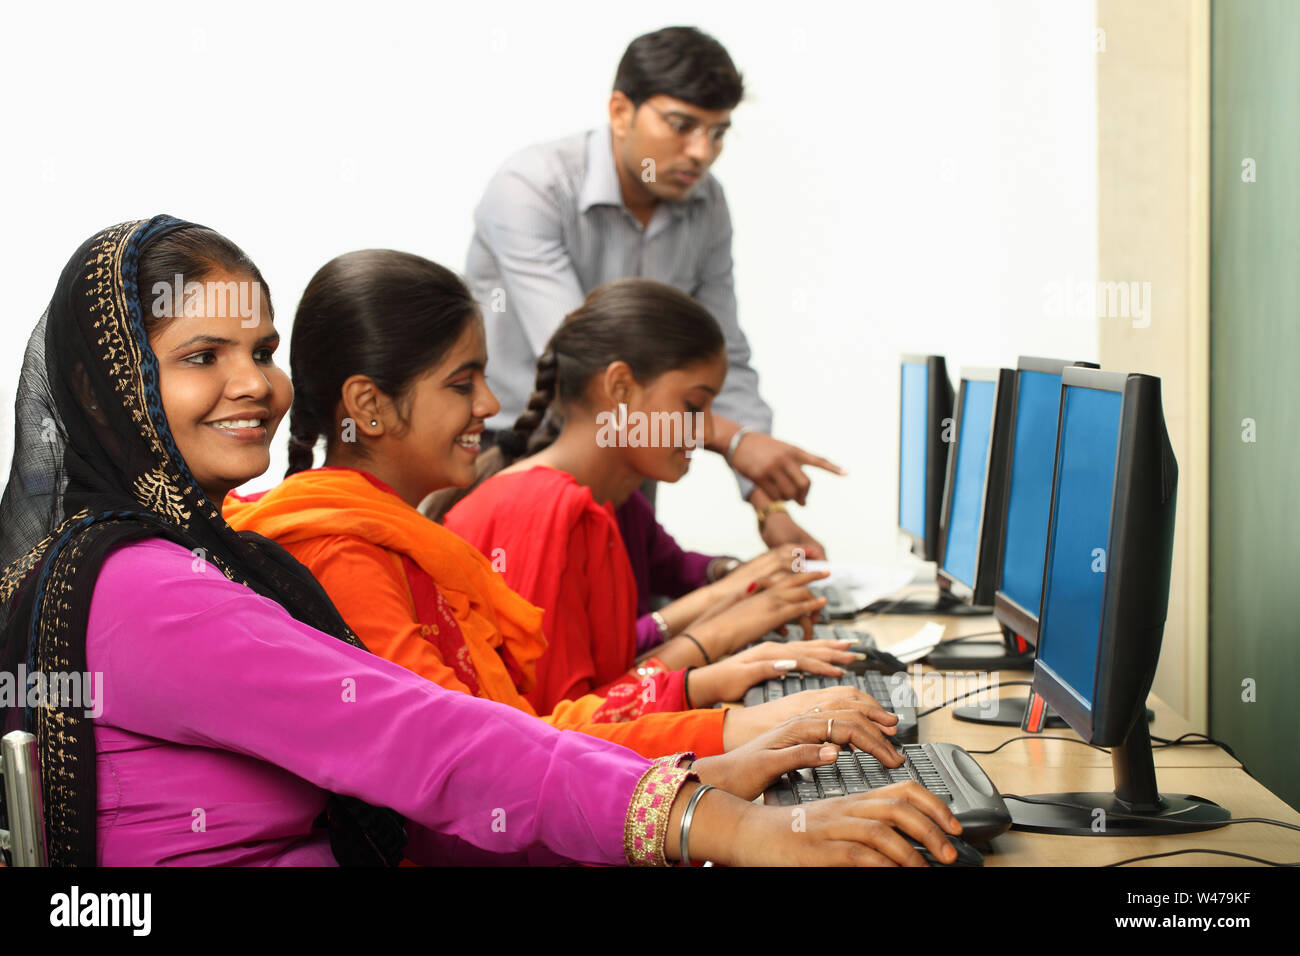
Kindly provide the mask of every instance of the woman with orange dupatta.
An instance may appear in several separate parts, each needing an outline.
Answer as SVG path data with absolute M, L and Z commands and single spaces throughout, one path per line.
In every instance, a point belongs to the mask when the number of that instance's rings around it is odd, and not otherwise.
M 489 559 L 461 538 L 421 515 L 416 506 L 431 490 L 473 482 L 481 423 L 499 407 L 482 377 L 486 361 L 481 320 L 467 291 L 455 276 L 428 260 L 390 251 L 368 251 L 341 256 L 321 269 L 306 289 L 294 325 L 290 364 L 294 386 L 289 477 L 269 493 L 227 497 L 223 513 L 233 527 L 271 537 L 310 569 L 370 650 L 446 687 L 536 713 L 526 696 L 534 685 L 536 664 L 546 648 L 541 611 L 512 591 Z M 768 649 L 688 672 L 667 670 L 652 660 L 601 693 L 559 703 L 542 718 L 559 728 L 583 730 L 654 757 L 686 749 L 709 756 L 748 743 L 796 714 L 846 710 L 860 715 L 853 726 L 870 751 L 899 762 L 883 735 L 891 733 L 894 719 L 865 695 L 843 688 L 803 693 L 759 707 L 723 711 L 690 709 L 739 696 L 752 684 L 791 666 L 832 674 L 851 659 L 839 642 L 805 642 L 797 649 Z M 322 434 L 327 438 L 326 467 L 311 469 L 313 448 Z

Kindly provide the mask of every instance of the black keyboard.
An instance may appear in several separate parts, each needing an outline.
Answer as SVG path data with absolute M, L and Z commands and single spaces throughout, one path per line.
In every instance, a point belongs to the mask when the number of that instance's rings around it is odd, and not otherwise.
M 838 586 L 818 585 L 809 585 L 809 591 L 817 598 L 826 598 L 827 602 L 823 607 L 821 613 L 827 617 L 836 618 L 854 618 L 858 612 L 858 608 L 849 590 Z
M 845 686 L 859 689 L 875 698 L 883 709 L 898 715 L 897 734 L 892 738 L 899 743 L 915 743 L 918 738 L 915 695 L 905 675 L 890 677 L 871 671 L 861 674 L 846 673 L 838 677 L 807 674 L 803 672 L 791 672 L 780 678 L 773 678 L 754 686 L 746 693 L 743 702 L 746 706 L 753 706 L 806 690 Z
M 875 756 L 859 751 L 842 751 L 835 764 L 787 773 L 765 791 L 764 801 L 766 805 L 789 806 L 825 798 L 868 792 L 897 782 L 916 781 L 946 802 L 963 827 L 962 839 L 971 844 L 983 844 L 1011 828 L 1011 817 L 1003 799 L 985 772 L 966 751 L 957 745 L 945 743 L 926 743 L 901 746 L 906 763 L 897 768 L 886 768 Z

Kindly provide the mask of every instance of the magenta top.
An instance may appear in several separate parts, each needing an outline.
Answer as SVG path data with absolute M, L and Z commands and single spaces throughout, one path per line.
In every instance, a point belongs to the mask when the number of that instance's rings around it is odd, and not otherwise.
M 713 556 L 683 550 L 655 519 L 654 507 L 640 490 L 636 490 L 615 512 L 620 530 L 631 564 L 637 587 L 636 651 L 638 655 L 661 643 L 662 638 L 651 616 L 651 599 L 655 596 L 678 598 L 708 584 L 707 569 Z
M 554 728 L 514 708 L 449 690 L 299 622 L 277 604 L 234 582 L 175 543 L 153 538 L 118 548 L 104 561 L 91 603 L 87 633 L 87 667 L 102 676 L 102 713 L 94 722 L 98 788 L 98 862 L 102 865 L 335 865 L 325 828 L 316 825 L 330 790 L 395 810 L 407 819 L 409 860 L 433 864 L 576 862 L 624 865 L 624 824 L 634 790 L 651 763 L 617 744 Z

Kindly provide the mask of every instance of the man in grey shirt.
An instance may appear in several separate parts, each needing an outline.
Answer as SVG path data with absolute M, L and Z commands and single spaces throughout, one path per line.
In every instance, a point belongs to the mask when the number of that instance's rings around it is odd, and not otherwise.
M 694 297 L 716 318 L 726 337 L 729 367 L 723 390 L 715 401 L 713 450 L 723 454 L 738 474 L 742 494 L 758 511 L 760 531 L 767 545 L 803 544 L 810 558 L 824 557 L 823 548 L 784 512 L 785 499 L 804 504 L 810 483 L 801 466 L 812 465 L 843 474 L 835 464 L 771 437 L 772 411 L 761 397 L 748 343 L 738 323 L 732 273 L 731 221 L 721 185 L 709 173 L 743 92 L 742 80 L 722 45 L 694 28 L 671 27 L 634 39 L 620 62 L 609 104 L 610 125 L 526 149 L 510 158 L 494 176 L 475 212 L 475 231 L 467 259 L 467 279 L 484 313 L 490 362 L 486 377 L 501 402 L 501 413 L 487 423 L 490 429 L 508 429 L 523 411 L 533 390 L 536 362 L 565 315 L 577 308 L 590 290 L 611 279 L 634 276 L 666 282 Z

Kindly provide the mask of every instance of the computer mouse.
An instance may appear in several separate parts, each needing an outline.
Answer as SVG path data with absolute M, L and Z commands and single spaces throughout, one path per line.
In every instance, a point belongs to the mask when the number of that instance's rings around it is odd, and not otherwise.
M 860 674 L 870 671 L 874 671 L 889 675 L 907 671 L 907 665 L 890 653 L 872 646 L 852 645 L 846 650 L 864 654 L 865 658 L 841 666 L 853 673 Z
M 982 867 L 985 859 L 981 853 L 961 838 L 949 836 L 949 841 L 957 852 L 957 859 L 951 863 L 946 863 L 936 860 L 927 848 L 912 840 L 912 844 L 930 866 L 955 867 Z

